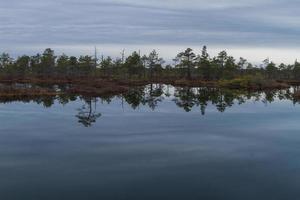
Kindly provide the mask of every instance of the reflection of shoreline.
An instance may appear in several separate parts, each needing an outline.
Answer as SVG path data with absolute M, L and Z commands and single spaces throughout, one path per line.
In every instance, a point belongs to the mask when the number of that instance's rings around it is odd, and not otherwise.
M 125 93 L 131 88 L 125 84 L 124 86 L 112 81 L 97 80 L 93 82 L 79 81 L 73 83 L 69 83 L 53 84 L 47 82 L 43 83 L 8 83 L 0 83 L 0 99 L 9 98 L 15 97 L 15 98 L 43 96 L 69 95 L 97 96 L 106 95 Z
M 208 105 L 214 105 L 219 112 L 224 112 L 230 106 L 242 104 L 249 100 L 258 101 L 265 103 L 270 103 L 277 99 L 280 100 L 289 100 L 294 104 L 298 102 L 294 97 L 294 93 L 298 90 L 296 88 L 281 90 L 272 90 L 255 92 L 236 90 L 232 90 L 216 88 L 210 88 L 204 87 L 200 88 L 180 87 L 173 87 L 169 85 L 155 84 L 151 84 L 146 86 L 130 88 L 127 93 L 113 94 L 99 95 L 95 97 L 80 95 L 63 94 L 53 95 L 18 96 L 0 97 L 0 103 L 6 103 L 18 101 L 26 103 L 31 102 L 43 105 L 45 107 L 51 107 L 56 102 L 64 105 L 77 100 L 78 98 L 85 104 L 78 109 L 78 114 L 75 116 L 78 118 L 78 122 L 87 127 L 92 125 L 101 115 L 101 113 L 97 113 L 97 102 L 105 102 L 110 103 L 113 98 L 122 99 L 122 105 L 126 102 L 133 110 L 143 106 L 149 107 L 151 110 L 155 110 L 166 98 L 170 99 L 180 108 L 189 113 L 194 108 L 199 108 L 200 112 L 204 115 Z M 64 89 L 63 86 L 55 86 L 58 91 Z

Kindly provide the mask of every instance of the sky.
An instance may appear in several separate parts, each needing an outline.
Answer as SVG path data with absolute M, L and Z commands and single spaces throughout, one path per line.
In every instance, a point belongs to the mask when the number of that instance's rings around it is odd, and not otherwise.
M 287 62 L 291 63 L 300 58 L 300 13 L 298 9 L 300 5 L 300 1 L 291 0 L 164 0 L 50 0 L 0 0 L 0 52 L 7 52 L 15 56 L 26 54 L 33 54 L 39 52 L 48 47 L 53 48 L 59 54 L 63 52 L 74 55 L 85 54 L 93 54 L 95 45 L 101 55 L 119 57 L 123 48 L 127 54 L 134 50 L 139 50 L 143 53 L 147 53 L 153 49 L 157 49 L 160 54 L 167 59 L 175 57 L 178 52 L 190 47 L 199 52 L 203 45 L 207 45 L 210 53 L 214 55 L 223 50 L 236 57 L 245 57 L 254 62 L 259 62 L 268 57 L 276 62 Z

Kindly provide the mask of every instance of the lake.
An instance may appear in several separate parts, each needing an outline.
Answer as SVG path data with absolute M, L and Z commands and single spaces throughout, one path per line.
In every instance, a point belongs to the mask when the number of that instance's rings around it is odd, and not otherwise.
M 284 200 L 293 199 L 300 194 L 300 107 L 297 100 L 293 99 L 291 90 L 256 92 L 248 92 L 203 88 L 175 88 L 171 86 L 154 84 L 144 87 L 134 88 L 125 94 L 99 97 L 65 96 L 16 99 L 0 98 L 0 198 L 6 200 L 47 200 L 62 199 L 115 200 L 186 199 L 190 200 L 209 199 L 247 200 L 260 199 Z

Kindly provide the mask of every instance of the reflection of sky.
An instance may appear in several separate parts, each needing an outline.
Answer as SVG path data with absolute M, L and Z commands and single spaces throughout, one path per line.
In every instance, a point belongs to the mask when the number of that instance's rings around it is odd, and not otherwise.
M 209 46 L 212 54 L 223 49 L 227 50 L 236 57 L 243 56 L 248 58 L 252 61 L 259 62 L 268 57 L 276 61 L 292 62 L 298 57 L 297 52 L 299 44 L 299 2 L 295 0 L 263 0 L 259 1 L 233 0 L 228 1 L 188 0 L 164 1 L 154 0 L 150 1 L 142 0 L 137 1 L 129 0 L 116 0 L 112 1 L 102 0 L 54 0 L 50 1 L 26 0 L 0 0 L 0 41 L 1 45 L 0 51 L 8 51 L 15 55 L 26 53 L 35 53 L 47 47 L 55 48 L 59 53 L 63 52 L 77 54 L 87 53 L 92 54 L 94 45 L 98 46 L 100 52 L 106 55 L 120 56 L 119 52 L 124 48 L 128 51 L 141 49 L 145 53 L 157 48 L 167 60 L 174 57 L 176 53 L 188 46 L 198 49 L 204 44 Z
M 276 101 L 267 105 L 260 102 L 254 103 L 250 101 L 244 104 L 231 106 L 223 113 L 219 113 L 213 106 L 209 105 L 205 116 L 201 115 L 199 108 L 194 108 L 189 114 L 177 107 L 171 99 L 161 102 L 155 111 L 143 106 L 134 111 L 126 103 L 123 110 L 120 100 L 114 99 L 109 105 L 98 102 L 97 111 L 103 114 L 91 128 L 85 128 L 77 122 L 75 116 L 83 102 L 77 101 L 63 106 L 56 103 L 50 108 L 45 108 L 41 105 L 17 103 L 0 104 L 0 195 L 6 199 L 48 199 L 53 199 L 62 196 L 72 199 L 84 199 L 87 193 L 90 199 L 121 199 L 125 196 L 131 199 L 167 199 L 185 199 L 202 198 L 217 199 L 218 195 L 232 199 L 292 199 L 299 193 L 298 186 L 300 176 L 299 147 L 299 117 L 300 111 L 298 105 L 294 106 L 290 101 Z

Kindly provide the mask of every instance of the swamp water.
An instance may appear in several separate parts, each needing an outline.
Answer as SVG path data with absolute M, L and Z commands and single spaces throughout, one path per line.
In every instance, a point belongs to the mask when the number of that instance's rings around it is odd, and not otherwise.
M 202 88 L 176 88 L 164 85 L 153 85 L 134 89 L 123 95 L 96 97 L 66 96 L 17 99 L 0 98 L 0 198 L 7 200 L 42 200 L 67 199 L 110 200 L 128 199 L 133 200 L 166 199 L 214 199 L 246 200 L 261 199 L 293 199 L 300 195 L 300 105 L 293 98 L 291 90 L 260 92 L 251 93 L 247 92 Z

